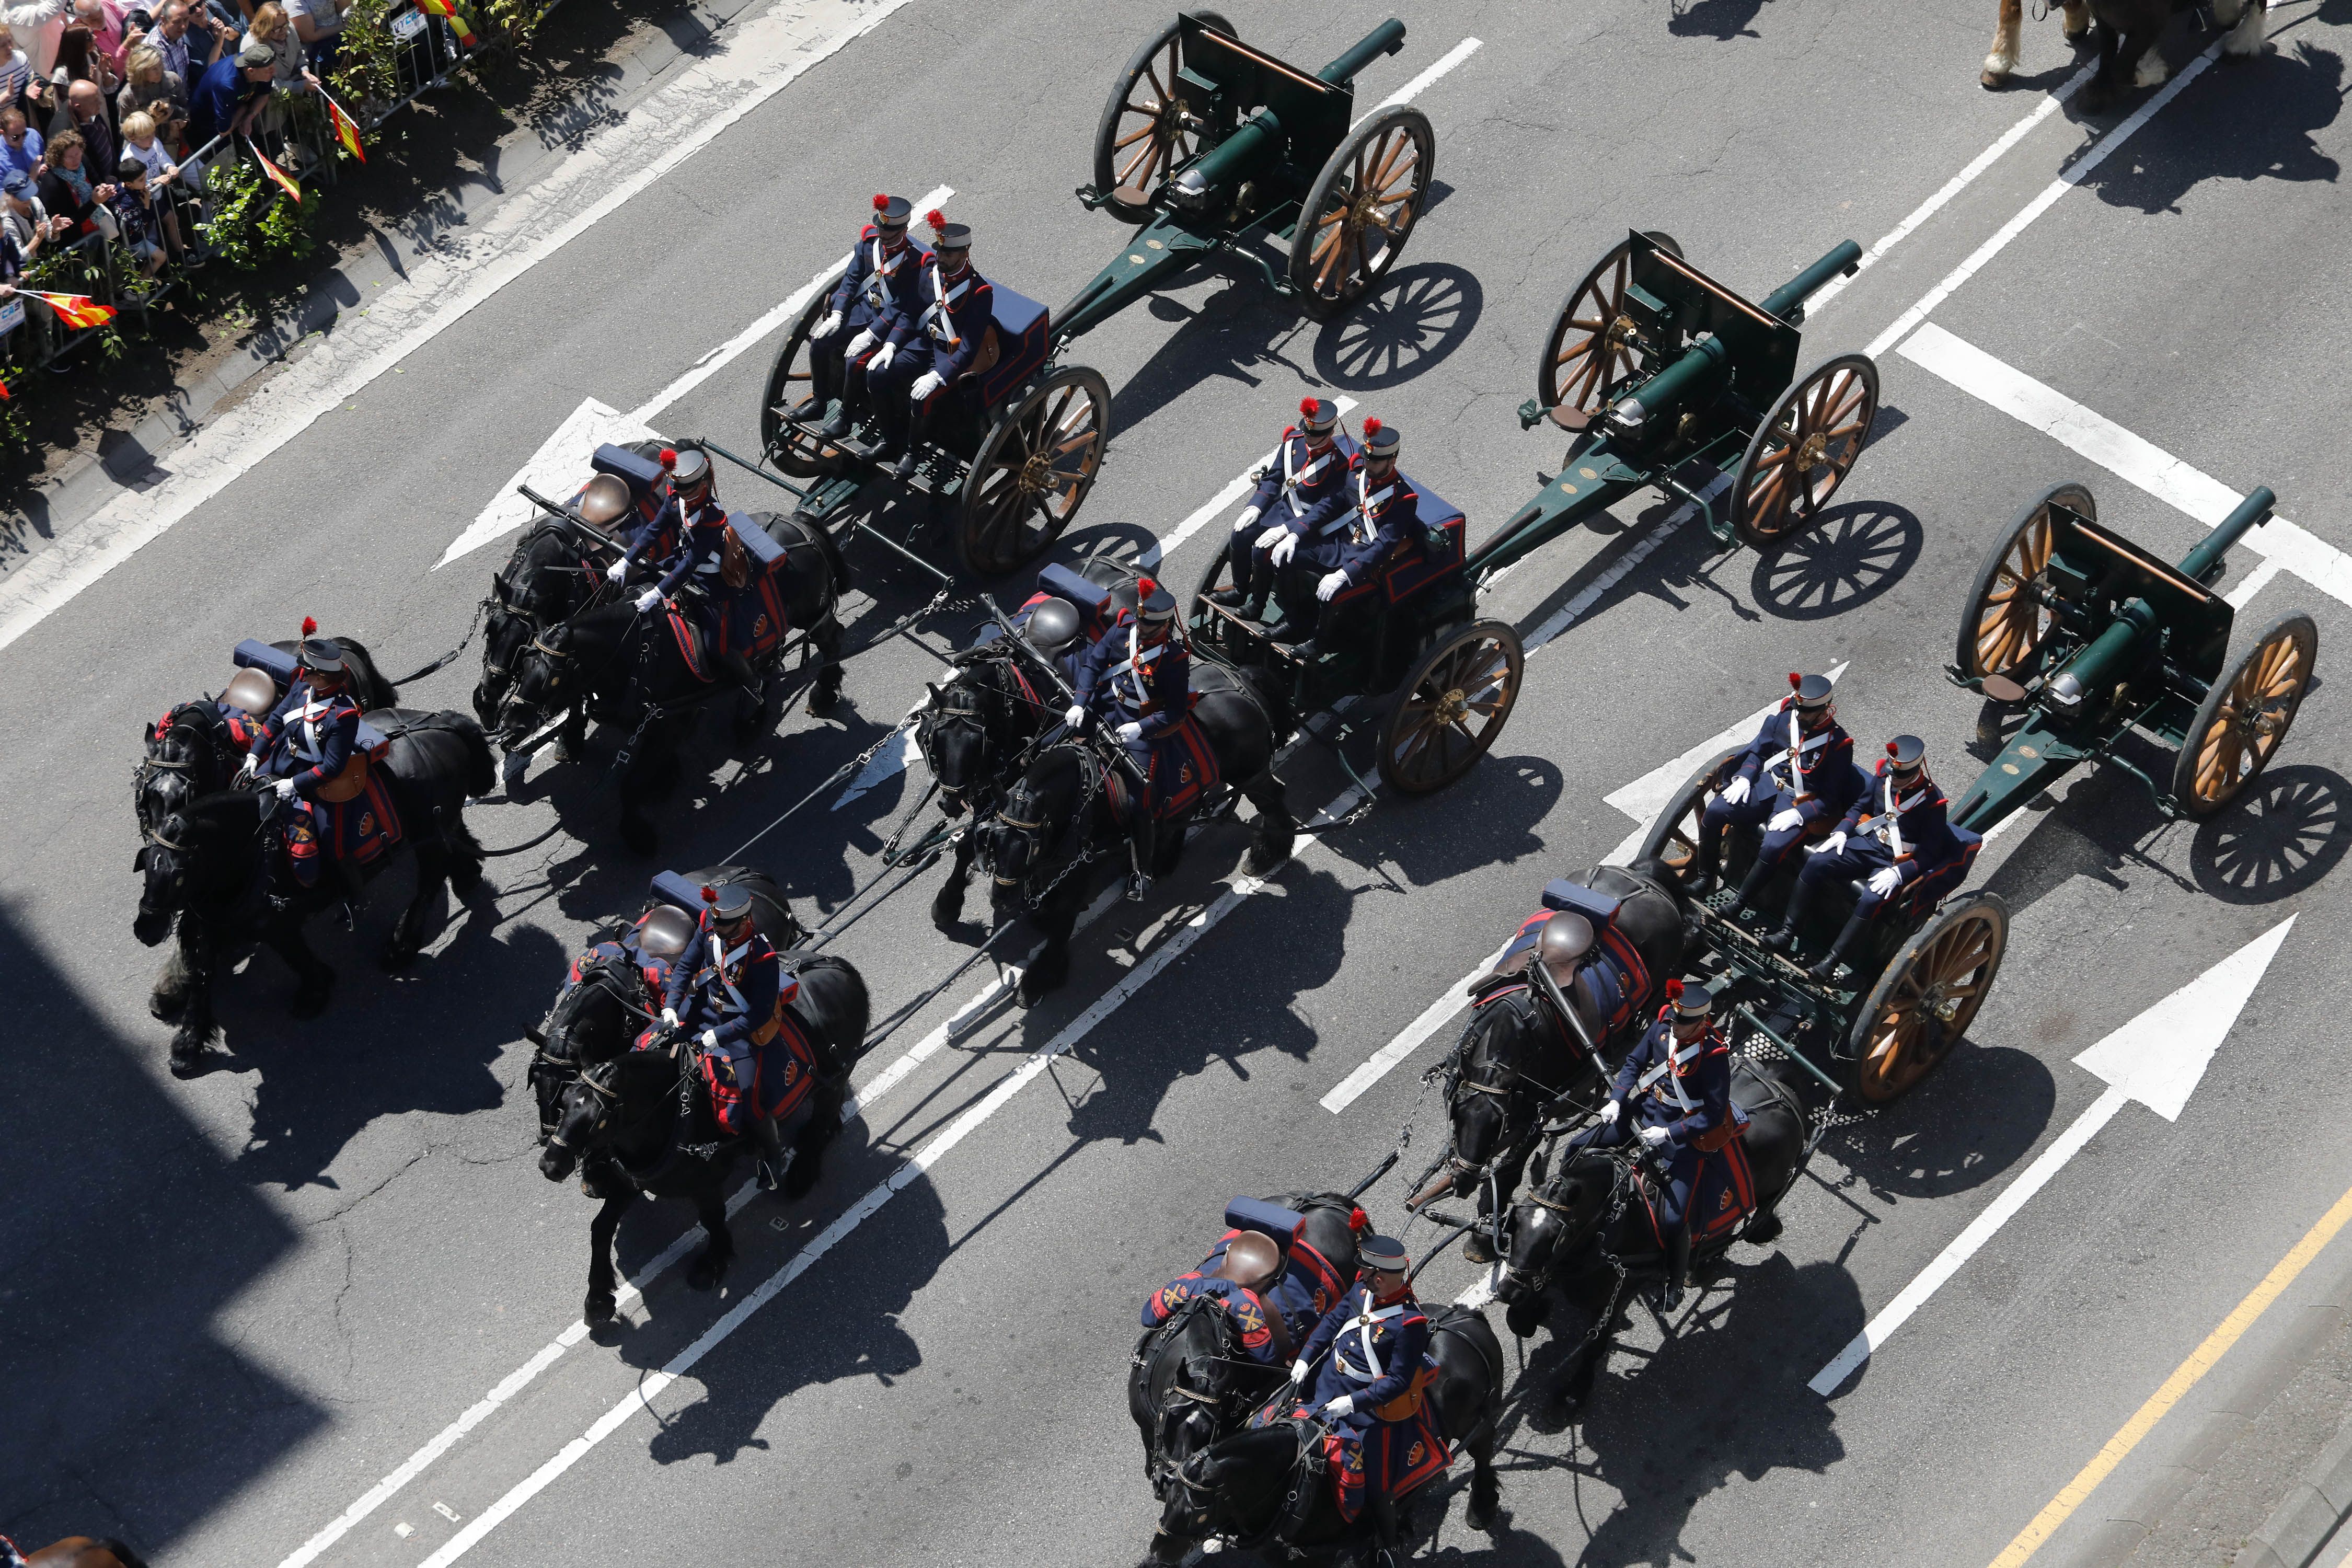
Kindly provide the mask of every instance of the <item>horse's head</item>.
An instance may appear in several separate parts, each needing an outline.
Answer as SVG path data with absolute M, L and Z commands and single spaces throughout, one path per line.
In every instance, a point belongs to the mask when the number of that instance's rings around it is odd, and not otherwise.
M 514 661 L 528 646 L 535 627 L 530 616 L 517 606 L 505 576 L 494 577 L 491 594 L 486 608 L 482 673 L 471 698 L 474 710 L 486 728 L 497 727 L 501 704 L 512 684 Z
M 996 761 L 992 741 L 994 693 L 979 679 L 973 668 L 965 666 L 946 685 L 929 685 L 929 700 L 917 722 L 916 740 L 930 773 L 939 782 L 945 805 L 951 815 L 961 815 L 974 791 L 991 783 Z
M 1509 1144 L 1528 1131 L 1536 1110 L 1535 1098 L 1523 1073 L 1528 1046 L 1525 1034 L 1533 1019 L 1527 994 L 1522 991 L 1479 1003 L 1461 1045 L 1423 1079 L 1444 1081 L 1452 1136 L 1448 1155 L 1433 1180 L 1410 1200 L 1415 1207 L 1446 1195 L 1470 1197 Z
M 1172 1472 L 1173 1484 L 1166 1489 L 1160 1530 L 1151 1545 L 1161 1561 L 1175 1562 L 1187 1547 L 1215 1535 L 1253 1536 L 1270 1524 L 1305 1447 L 1321 1429 L 1309 1423 L 1280 1421 L 1260 1427 L 1243 1427 L 1192 1455 Z
M 133 871 L 143 879 L 132 934 L 143 946 L 155 947 L 170 933 L 175 916 L 186 904 L 196 856 L 195 818 L 177 810 L 164 816 L 134 856 Z
M 174 709 L 160 722 L 147 726 L 143 759 L 134 773 L 134 807 L 142 834 L 152 834 L 164 818 L 184 810 L 200 795 L 220 786 L 216 711 L 207 702 L 188 702 Z
M 583 1071 L 564 1088 L 557 1102 L 552 1129 L 546 1134 L 544 1150 L 538 1163 L 543 1176 L 553 1182 L 562 1182 L 572 1174 L 583 1155 L 604 1143 L 610 1130 L 619 1098 L 613 1085 L 620 1062 L 614 1060 Z
M 1509 1308 L 1514 1332 L 1529 1332 L 1540 1310 L 1540 1295 L 1559 1268 L 1570 1261 L 1595 1237 L 1625 1173 L 1621 1163 L 1603 1154 L 1585 1153 L 1568 1158 L 1558 1172 L 1522 1197 L 1511 1212 L 1509 1260 L 1495 1293 Z
M 570 701 L 578 680 L 574 631 L 566 624 L 530 635 L 509 664 L 510 684 L 497 710 L 497 736 L 503 746 L 518 745 Z
M 644 973 L 622 952 L 586 954 L 575 964 L 572 982 L 551 1007 L 542 1029 L 548 1057 L 584 1068 L 606 1063 L 631 1047 L 652 1004 Z

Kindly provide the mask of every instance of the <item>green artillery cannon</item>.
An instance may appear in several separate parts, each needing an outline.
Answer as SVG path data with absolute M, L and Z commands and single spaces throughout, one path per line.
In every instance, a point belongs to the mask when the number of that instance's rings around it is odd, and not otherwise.
M 2317 634 L 2311 617 L 2295 612 L 2274 620 L 2234 663 L 2227 663 L 2234 608 L 2213 590 L 2231 544 L 2269 520 L 2275 497 L 2259 487 L 2174 567 L 2100 526 L 2088 487 L 2072 482 L 2054 486 L 2024 509 L 1982 562 L 1962 617 L 1951 678 L 1991 701 L 1988 740 L 1998 740 L 2000 709 L 2024 706 L 2031 715 L 1951 810 L 1954 824 L 1983 833 L 2085 760 L 2105 760 L 2141 779 L 2167 815 L 2205 818 L 2225 807 L 2265 767 L 2292 724 L 2314 668 Z M 2163 785 L 2116 749 L 2123 736 L 2135 728 L 2178 749 L 2172 777 Z
M 1879 398 L 1877 371 L 1866 354 L 1841 354 L 1796 378 L 1804 301 L 1834 277 L 1856 270 L 1862 251 L 1852 240 L 1838 246 L 1756 305 L 1687 264 L 1670 236 L 1634 232 L 1603 257 L 1569 294 L 1538 359 L 1537 395 L 1518 410 L 1523 428 L 1546 419 L 1573 437 L 1562 471 L 1478 550 L 1472 563 L 1474 576 L 1488 578 L 1620 499 L 1654 484 L 1694 504 L 1718 542 L 1769 548 L 1817 518 L 1866 443 Z M 1727 517 L 1674 476 L 1686 463 L 1727 467 L 1737 461 Z
M 1118 256 L 1056 314 L 992 278 L 995 318 L 964 390 L 934 422 L 908 489 L 932 499 L 931 517 L 950 516 L 961 558 L 974 574 L 996 576 L 1034 559 L 1065 531 L 1096 479 L 1108 433 L 1111 392 L 1100 374 L 1060 360 L 1070 341 L 1190 266 L 1223 253 L 1256 261 L 1272 287 L 1317 317 L 1340 313 L 1389 272 L 1424 205 L 1433 164 L 1433 132 L 1420 110 L 1394 105 L 1353 123 L 1353 78 L 1373 59 L 1402 48 L 1406 28 L 1393 18 L 1312 75 L 1244 45 L 1223 17 L 1200 11 L 1179 16 L 1132 57 L 1115 86 L 1095 139 L 1095 183 L 1077 190 L 1082 202 L 1143 226 Z M 828 309 L 826 291 L 814 292 L 773 361 L 761 405 L 762 464 L 742 465 L 799 496 L 798 515 L 828 527 L 855 513 L 887 475 L 866 450 L 827 442 L 790 415 L 812 388 L 809 335 Z M 1289 246 L 1287 274 L 1276 274 L 1259 245 L 1268 237 Z M 906 556 L 904 546 L 859 520 L 853 525 Z

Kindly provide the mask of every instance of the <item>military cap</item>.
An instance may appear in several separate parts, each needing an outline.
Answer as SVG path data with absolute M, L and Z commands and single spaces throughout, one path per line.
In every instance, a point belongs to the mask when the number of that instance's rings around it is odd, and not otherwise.
M 1362 425 L 1363 448 L 1370 456 L 1391 458 L 1394 456 L 1400 447 L 1400 436 L 1396 429 L 1376 418 L 1366 418 Z
M 872 198 L 874 220 L 878 226 L 888 227 L 905 227 L 908 222 L 911 215 L 911 204 L 905 198 L 878 194 Z
M 1831 702 L 1833 693 L 1832 682 L 1822 675 L 1805 675 L 1793 671 L 1788 674 L 1795 706 L 1801 710 L 1812 711 L 1826 708 Z
M 934 209 L 926 214 L 926 220 L 935 237 L 936 248 L 946 251 L 958 251 L 969 249 L 972 231 L 968 225 L 949 222 L 940 211 Z
M 299 645 L 298 657 L 300 667 L 307 671 L 341 674 L 346 669 L 344 651 L 334 639 L 308 636 L 309 632 L 315 629 L 315 622 L 305 618 L 305 638 Z
M 1915 735 L 1902 734 L 1886 742 L 1885 751 L 1895 772 L 1905 773 L 1915 772 L 1923 765 L 1926 742 Z
M 701 890 L 703 900 L 719 923 L 730 923 L 749 917 L 752 910 L 752 892 L 745 883 L 729 882 L 715 887 L 707 885 Z
M 1359 1238 L 1357 1246 L 1359 1262 L 1364 1268 L 1381 1271 L 1402 1272 L 1409 1265 L 1409 1258 L 1401 1241 L 1385 1236 L 1368 1235 Z
M 1711 1015 L 1714 1000 L 1712 993 L 1706 985 L 1670 980 L 1667 986 L 1667 993 L 1679 1019 L 1700 1019 Z
M 1299 405 L 1300 428 L 1310 435 L 1322 436 L 1330 432 L 1338 418 L 1337 405 L 1332 401 L 1309 397 L 1302 399 Z
M 1142 577 L 1137 583 L 1138 605 L 1137 610 L 1139 619 L 1148 625 L 1164 624 L 1172 620 L 1176 612 L 1176 598 L 1155 580 L 1150 577 Z
M 674 491 L 697 491 L 708 486 L 711 479 L 711 466 L 708 456 L 698 448 L 689 447 L 681 449 L 665 448 L 660 453 L 661 466 L 669 476 Z

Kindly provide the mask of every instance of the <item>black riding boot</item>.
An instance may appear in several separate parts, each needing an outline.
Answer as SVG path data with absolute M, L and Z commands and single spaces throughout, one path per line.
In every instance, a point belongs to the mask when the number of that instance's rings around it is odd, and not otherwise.
M 1786 953 L 1793 948 L 1797 931 L 1811 896 L 1811 886 L 1801 872 L 1791 892 L 1780 926 L 1763 939 L 1764 945 L 1772 951 Z
M 1403 1525 L 1395 1500 L 1381 1489 L 1367 1499 L 1371 1514 L 1381 1568 L 1401 1568 L 1407 1556 Z
M 928 432 L 930 416 L 928 411 L 912 411 L 908 417 L 903 450 L 898 457 L 895 468 L 896 477 L 902 481 L 911 478 L 916 470 Z
M 1690 1225 L 1687 1216 L 1677 1228 L 1668 1248 L 1669 1267 L 1668 1277 L 1662 1293 L 1662 1310 L 1672 1311 L 1680 1306 L 1688 1279 L 1692 1246 Z
M 1829 950 L 1808 972 L 1816 981 L 1826 981 L 1833 973 L 1860 933 L 1866 917 L 1858 911 L 1850 917 Z
M 1776 868 L 1759 856 L 1744 877 L 1729 912 L 1736 914 L 1749 908 L 1773 873 Z M 1702 844 L 1706 837 L 1702 834 Z
M 781 1187 L 790 1157 L 782 1141 L 781 1130 L 772 1117 L 759 1116 L 754 1121 L 757 1180 L 763 1190 L 772 1192 Z
M 1129 834 L 1134 865 L 1127 893 L 1129 901 L 1140 901 L 1151 889 L 1158 841 L 1158 825 L 1148 793 L 1139 790 L 1133 807 L 1137 815 Z
M 360 867 L 353 862 L 338 856 L 329 858 L 344 908 L 347 927 L 354 925 L 357 913 L 364 904 L 364 881 Z

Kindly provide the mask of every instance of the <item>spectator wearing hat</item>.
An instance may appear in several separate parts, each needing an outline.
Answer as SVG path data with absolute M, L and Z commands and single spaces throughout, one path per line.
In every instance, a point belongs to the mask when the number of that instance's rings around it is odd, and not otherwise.
M 247 134 L 256 115 L 273 92 L 278 52 L 266 43 L 255 40 L 247 42 L 235 55 L 218 59 L 208 68 L 192 94 L 187 134 L 192 146 L 200 150 L 219 135 L 240 136 Z
M 72 220 L 62 216 L 51 217 L 36 195 L 34 183 L 23 170 L 11 167 L 0 170 L 0 230 L 5 230 L 16 246 L 22 264 L 29 265 L 45 248 L 72 232 Z

